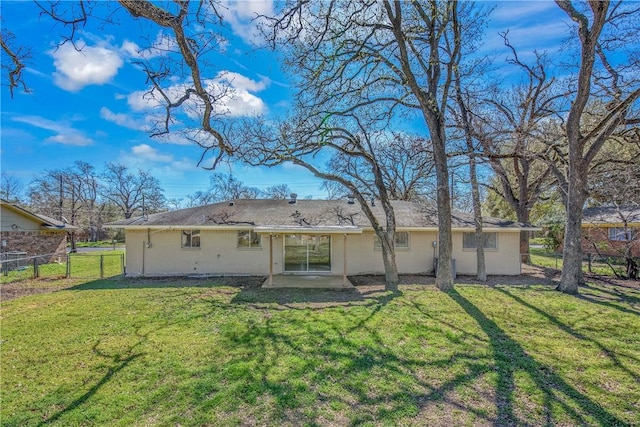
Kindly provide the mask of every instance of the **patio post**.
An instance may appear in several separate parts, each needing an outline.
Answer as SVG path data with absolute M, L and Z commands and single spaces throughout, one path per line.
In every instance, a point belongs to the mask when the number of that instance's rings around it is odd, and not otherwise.
M 343 286 L 347 286 L 347 233 L 344 233 L 343 244 L 343 260 L 344 264 L 343 265 Z
M 269 286 L 272 286 L 273 280 L 273 235 L 269 233 Z

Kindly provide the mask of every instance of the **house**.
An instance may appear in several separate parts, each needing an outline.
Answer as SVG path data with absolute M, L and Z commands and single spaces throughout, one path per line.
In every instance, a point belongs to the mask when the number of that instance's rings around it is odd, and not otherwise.
M 640 207 L 608 207 L 604 206 L 584 209 L 582 227 L 583 232 L 582 247 L 584 253 L 607 255 L 624 255 L 628 249 L 633 257 L 640 257 Z
M 67 233 L 78 228 L 46 216 L 33 213 L 17 205 L 0 199 L 1 219 L 1 248 L 3 261 L 19 258 L 38 256 L 40 262 L 47 263 L 66 259 L 67 250 Z
M 347 275 L 384 273 L 380 244 L 369 221 L 357 202 L 344 200 L 292 200 L 236 200 L 117 221 L 105 226 L 125 229 L 127 276 L 218 275 L 267 275 L 271 278 L 275 274 Z M 397 222 L 395 243 L 397 266 L 401 274 L 433 273 L 438 240 L 437 213 L 412 202 L 394 201 L 393 206 Z M 520 273 L 519 235 L 521 230 L 537 230 L 529 225 L 492 218 L 485 218 L 484 229 L 487 234 L 485 255 L 488 274 L 516 275 Z M 473 218 L 469 215 L 455 214 L 453 218 L 453 256 L 456 260 L 456 273 L 471 274 L 476 272 L 476 260 Z M 371 207 L 383 225 L 383 209 L 376 205 Z

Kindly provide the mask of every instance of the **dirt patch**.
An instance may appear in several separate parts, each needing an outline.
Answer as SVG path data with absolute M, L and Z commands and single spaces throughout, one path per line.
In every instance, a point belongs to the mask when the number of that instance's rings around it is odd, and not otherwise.
M 87 282 L 87 279 L 41 279 L 35 280 L 31 279 L 17 282 L 0 284 L 0 301 L 7 301 L 26 296 L 59 291 L 72 288 L 85 289 L 101 289 L 111 287 L 110 283 L 114 284 L 113 288 L 175 287 L 196 287 L 229 286 L 247 289 L 259 289 L 267 278 L 263 276 L 193 276 L 187 278 L 181 277 L 135 278 L 123 278 L 95 280 Z
M 267 278 L 263 276 L 192 276 L 187 278 L 181 277 L 112 279 L 104 280 L 116 280 L 119 287 L 125 288 L 150 287 L 196 287 L 229 286 L 250 290 L 258 290 Z M 58 291 L 75 287 L 92 288 L 92 284 L 82 279 L 38 279 L 4 284 L 0 285 L 0 301 L 8 301 L 25 296 Z M 481 283 L 488 286 L 505 285 L 536 285 L 543 284 L 556 287 L 560 278 L 560 272 L 553 269 L 536 266 L 522 265 L 522 275 L 512 276 L 489 276 L 486 282 Z M 355 275 L 348 278 L 361 294 L 373 294 L 384 291 L 385 280 L 383 275 Z M 585 274 L 586 283 L 604 286 L 617 286 L 629 288 L 640 289 L 640 281 L 616 279 L 611 277 Z M 435 277 L 430 275 L 400 275 L 400 285 L 435 285 Z M 457 275 L 456 284 L 480 284 L 475 276 Z M 96 282 L 96 288 L 104 287 Z
M 479 282 L 475 275 L 458 275 L 455 281 L 456 284 L 482 284 L 490 286 L 503 285 L 544 285 L 557 286 L 560 280 L 561 272 L 557 270 L 538 266 L 526 265 L 522 265 L 522 274 L 518 275 L 489 275 L 486 282 Z M 618 279 L 606 276 L 602 276 L 591 274 L 585 274 L 585 282 L 606 286 L 619 286 L 635 288 L 640 288 L 640 281 Z M 358 275 L 349 277 L 352 284 L 357 287 L 364 286 L 384 286 L 385 280 L 384 275 Z M 435 277 L 432 275 L 400 275 L 400 285 L 435 285 Z

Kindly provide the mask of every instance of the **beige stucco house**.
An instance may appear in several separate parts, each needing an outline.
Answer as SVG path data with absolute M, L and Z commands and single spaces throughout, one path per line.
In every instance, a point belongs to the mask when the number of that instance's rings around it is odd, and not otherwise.
M 67 239 L 68 232 L 77 230 L 78 228 L 46 216 L 31 212 L 17 205 L 0 199 L 1 247 L 3 261 L 14 260 L 18 258 L 30 258 L 37 257 L 42 262 L 47 263 L 66 259 Z
M 370 223 L 357 202 L 342 200 L 236 200 L 133 218 L 111 223 L 105 226 L 124 229 L 126 241 L 126 276 L 227 275 L 322 274 L 332 275 L 382 274 L 384 270 L 380 248 Z M 438 239 L 436 213 L 415 203 L 395 201 L 393 205 L 397 221 L 396 258 L 400 274 L 425 274 L 433 272 Z M 484 230 L 487 234 L 485 249 L 487 274 L 516 275 L 520 273 L 519 234 L 522 229 L 535 229 L 527 225 L 493 218 L 485 218 Z M 465 214 L 454 214 L 453 219 L 453 251 L 458 275 L 476 273 L 476 260 L 473 218 Z M 383 210 L 378 206 L 372 207 L 382 224 Z

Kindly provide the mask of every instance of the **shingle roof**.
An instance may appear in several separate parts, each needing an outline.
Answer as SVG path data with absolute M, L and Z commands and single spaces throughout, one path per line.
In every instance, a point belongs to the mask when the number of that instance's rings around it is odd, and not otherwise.
M 372 228 L 359 203 L 350 204 L 345 200 L 296 200 L 295 204 L 287 200 L 259 199 L 242 199 L 160 213 L 113 222 L 104 225 L 109 227 L 122 228 L 194 227 L 207 228 L 296 227 L 303 228 L 341 227 L 350 228 Z M 401 228 L 428 228 L 437 229 L 437 210 L 416 203 L 400 201 L 392 201 L 396 219 L 396 227 Z M 496 218 L 484 217 L 484 227 L 490 229 L 536 230 L 536 228 L 526 224 Z M 474 229 L 474 223 L 472 215 L 455 212 L 452 216 L 452 228 Z M 383 208 L 378 203 L 371 208 L 381 224 L 385 225 Z
M 617 224 L 640 225 L 640 207 L 638 206 L 615 207 L 605 206 L 597 207 L 588 208 L 583 211 L 583 226 L 598 225 L 608 224 L 612 225 Z

